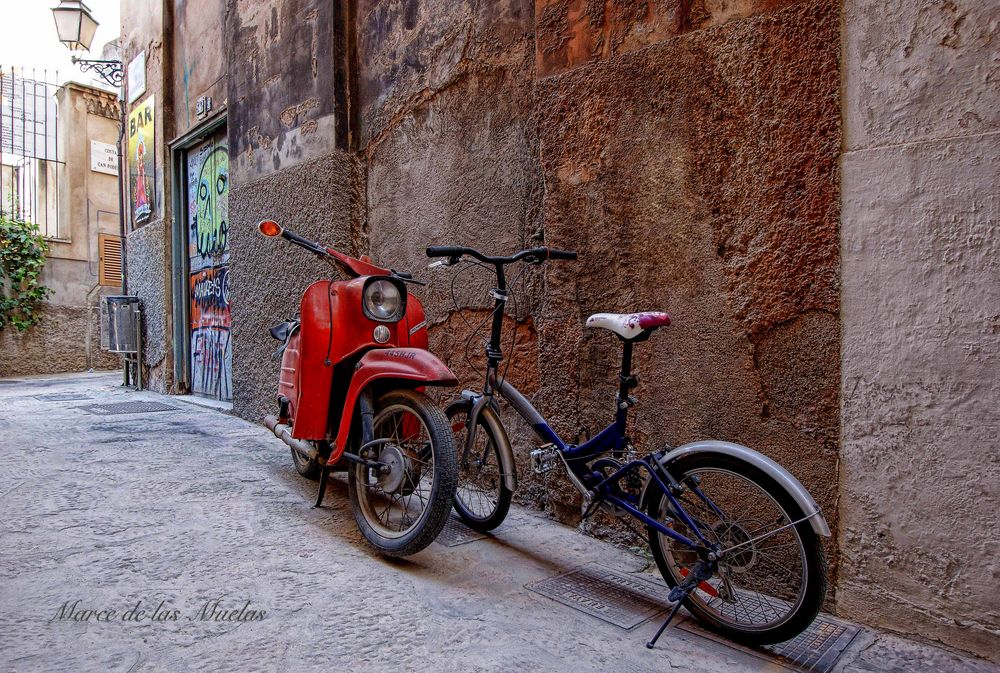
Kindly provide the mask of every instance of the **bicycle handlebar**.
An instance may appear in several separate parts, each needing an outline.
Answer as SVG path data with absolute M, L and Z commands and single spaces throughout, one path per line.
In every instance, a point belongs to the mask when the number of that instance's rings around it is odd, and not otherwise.
M 541 247 L 523 250 L 506 257 L 487 256 L 472 248 L 456 246 L 427 246 L 426 253 L 428 257 L 447 257 L 455 259 L 468 255 L 488 264 L 499 265 L 508 264 L 523 260 L 529 263 L 540 263 L 548 259 L 559 260 L 577 260 L 577 252 Z

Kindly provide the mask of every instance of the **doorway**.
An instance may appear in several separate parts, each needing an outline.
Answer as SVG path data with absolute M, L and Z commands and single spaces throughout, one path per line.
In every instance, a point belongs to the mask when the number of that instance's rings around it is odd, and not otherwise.
M 194 394 L 227 402 L 232 400 L 232 357 L 230 296 L 228 282 L 230 261 L 228 234 L 229 158 L 226 126 L 222 126 L 205 139 L 187 150 L 184 162 L 185 175 L 184 198 L 186 208 L 189 306 L 188 320 L 190 390 Z

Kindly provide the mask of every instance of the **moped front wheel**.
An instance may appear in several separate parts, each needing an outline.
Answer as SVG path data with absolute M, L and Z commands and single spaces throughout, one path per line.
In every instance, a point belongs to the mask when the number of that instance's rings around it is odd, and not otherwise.
M 384 555 L 395 557 L 408 556 L 425 548 L 438 536 L 447 521 L 455 493 L 457 477 L 457 464 L 453 436 L 445 415 L 423 394 L 408 390 L 396 390 L 385 394 L 376 401 L 373 422 L 373 439 L 386 441 L 372 447 L 363 457 L 373 462 L 368 465 L 354 464 L 348 471 L 351 504 L 358 527 L 369 544 Z
M 680 458 L 667 467 L 682 489 L 675 497 L 689 519 L 711 543 L 726 551 L 709 579 L 699 583 L 684 601 L 684 607 L 707 627 L 731 639 L 753 646 L 783 642 L 801 633 L 814 620 L 824 601 L 827 583 L 825 557 L 818 537 L 791 496 L 759 468 L 732 456 L 706 454 Z M 649 546 L 662 577 L 671 588 L 678 586 L 694 569 L 700 558 L 693 549 L 647 525 Z M 648 516 L 690 539 L 698 538 L 665 493 L 653 483 L 645 503 Z

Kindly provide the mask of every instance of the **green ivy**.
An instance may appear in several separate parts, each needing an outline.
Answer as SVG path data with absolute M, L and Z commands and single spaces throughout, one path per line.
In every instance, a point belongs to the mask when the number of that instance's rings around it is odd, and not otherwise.
M 47 244 L 39 233 L 37 225 L 0 215 L 0 332 L 9 324 L 22 332 L 39 322 L 38 306 L 52 291 L 39 283 L 38 279 L 46 260 Z

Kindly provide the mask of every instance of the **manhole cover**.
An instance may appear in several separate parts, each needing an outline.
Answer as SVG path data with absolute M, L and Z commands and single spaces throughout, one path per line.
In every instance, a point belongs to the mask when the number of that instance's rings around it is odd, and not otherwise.
M 177 408 L 169 405 L 154 401 L 130 401 L 117 403 L 85 405 L 78 408 L 92 414 L 99 415 L 111 415 L 155 412 L 177 410 Z
M 757 649 L 743 647 L 701 627 L 693 618 L 684 620 L 677 627 L 685 630 L 747 652 L 760 658 L 776 662 L 794 670 L 824 673 L 830 672 L 840 657 L 860 631 L 860 627 L 820 614 L 804 632 L 791 640 Z
M 487 538 L 486 534 L 480 533 L 470 528 L 458 518 L 454 515 L 451 515 L 435 541 L 447 547 L 453 547 L 466 543 Z
M 82 400 L 88 400 L 93 398 L 88 395 L 76 393 L 52 393 L 50 394 L 42 394 L 32 396 L 36 399 L 43 401 L 59 401 Z
M 648 619 L 668 609 L 670 605 L 667 599 L 669 592 L 667 585 L 593 564 L 570 572 L 533 583 L 525 586 L 530 590 L 627 630 L 634 628 Z

